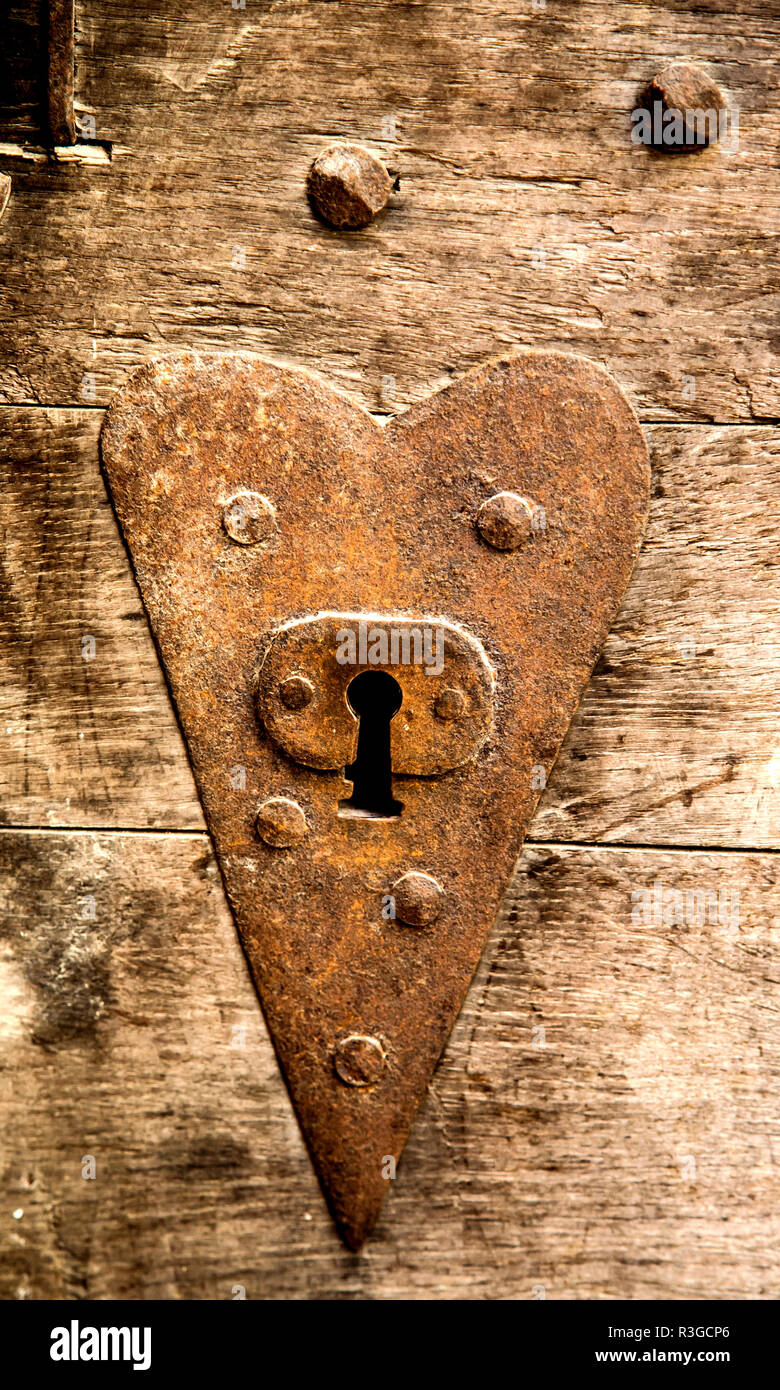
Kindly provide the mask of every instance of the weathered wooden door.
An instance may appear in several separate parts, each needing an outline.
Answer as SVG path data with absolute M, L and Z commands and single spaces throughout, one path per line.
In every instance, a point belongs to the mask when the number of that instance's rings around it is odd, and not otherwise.
M 38 4 L 18 4 L 10 13 L 0 168 L 13 182 L 0 227 L 3 640 L 0 798 L 3 899 L 0 1119 L 6 1232 L 0 1286 L 4 1298 L 246 1297 L 765 1297 L 778 1295 L 778 934 L 776 903 L 780 750 L 778 746 L 778 169 L 777 8 L 768 0 L 689 6 L 530 0 L 412 4 L 77 0 L 74 143 L 49 150 Z M 419 1117 L 375 1235 L 358 1258 L 340 1246 L 299 1134 L 227 908 L 180 735 L 99 468 L 97 441 L 104 410 L 131 367 L 181 346 L 248 350 L 317 372 L 377 415 L 396 413 L 490 355 L 516 345 L 579 351 L 606 365 L 631 396 L 651 447 L 655 481 L 649 533 L 621 612 L 550 780 L 477 977 Z M 659 153 L 630 139 L 638 89 L 678 58 L 702 63 L 739 117 L 737 131 L 696 153 Z M 340 138 L 368 144 L 399 182 L 386 210 L 363 232 L 336 231 L 315 218 L 304 194 L 308 167 L 324 147 Z

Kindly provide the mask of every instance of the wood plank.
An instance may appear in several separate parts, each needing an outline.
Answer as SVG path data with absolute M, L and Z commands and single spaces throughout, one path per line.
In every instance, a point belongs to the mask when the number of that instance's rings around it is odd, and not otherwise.
M 780 1292 L 780 1209 L 777 1155 L 780 934 L 774 906 L 779 861 L 775 855 L 533 847 L 526 850 L 470 995 L 412 1135 L 375 1236 L 358 1258 L 343 1249 L 325 1211 L 268 1041 L 204 835 L 19 832 L 0 833 L 4 885 L 0 1107 L 5 1235 L 0 1292 L 6 1298 L 230 1298 L 239 1284 L 249 1297 L 492 1298 L 633 1298 L 776 1298 Z M 96 1159 L 95 1181 L 81 1177 L 86 1155 Z M 648 893 L 649 921 L 641 921 L 641 891 Z M 94 900 L 94 921 L 83 916 L 87 894 Z M 654 894 L 663 910 L 653 923 Z
M 770 427 L 663 427 L 647 429 L 653 453 L 654 494 L 647 540 L 616 625 L 559 757 L 532 828 L 534 838 L 774 848 L 780 814 L 778 654 L 780 611 L 774 517 L 780 479 L 780 438 Z M 96 445 L 101 413 L 7 408 L 0 415 L 6 446 L 2 468 L 4 553 L 1 685 L 5 718 L 0 725 L 0 812 L 5 824 L 203 828 L 202 816 L 175 720 L 98 468 Z M 83 638 L 96 638 L 95 660 L 82 660 Z
M 646 431 L 651 443 L 654 494 L 645 544 L 618 618 L 569 733 L 532 826 L 533 836 L 546 839 L 603 840 L 649 843 L 777 847 L 780 824 L 780 771 L 778 670 L 780 666 L 780 579 L 774 523 L 780 492 L 780 436 L 776 430 L 661 428 Z
M 45 78 L 46 28 L 44 9 L 41 0 L 17 0 L 3 9 L 3 41 L 0 47 L 0 139 L 21 141 L 41 139 Z
M 778 1004 L 777 854 L 778 808 L 778 437 L 777 230 L 780 188 L 775 0 L 704 0 L 695 6 L 578 0 L 373 3 L 249 0 L 243 11 L 208 0 L 170 0 L 165 13 L 127 0 L 78 0 L 77 110 L 95 119 L 95 141 L 53 166 L 40 148 L 39 6 L 20 0 L 9 13 L 11 43 L 0 57 L 0 158 L 15 187 L 0 227 L 0 384 L 2 451 L 0 811 L 0 835 L 0 1185 L 6 1210 L 0 1298 L 234 1297 L 397 1298 L 778 1298 L 780 1287 L 777 1172 Z M 415 1128 L 376 1235 L 359 1258 L 342 1248 L 327 1214 L 281 1080 L 220 885 L 181 738 L 96 460 L 101 409 L 107 402 L 128 369 L 171 346 L 243 347 L 320 373 L 377 413 L 401 409 L 498 349 L 516 343 L 585 351 L 616 373 L 647 423 L 656 484 L 647 543 L 614 630 L 560 755 L 476 979 Z M 668 159 L 631 146 L 627 123 L 638 86 L 672 58 L 702 61 L 740 111 L 740 149 Z M 334 233 L 313 220 L 302 191 L 309 161 L 336 137 L 368 142 L 402 180 L 387 212 L 365 233 Z M 86 1154 L 96 1157 L 96 1181 L 81 1176 Z
M 93 400 L 105 405 L 127 369 L 166 346 L 243 347 L 316 369 L 373 409 L 400 409 L 459 371 L 512 344 L 581 349 L 601 357 L 630 391 L 643 418 L 758 422 L 779 416 L 776 240 L 780 170 L 768 154 L 780 136 L 780 94 L 774 79 L 775 15 L 772 4 L 681 6 L 556 0 L 538 12 L 525 0 L 444 3 L 254 4 L 242 11 L 207 0 L 181 0 L 165 14 L 121 0 L 84 0 L 79 6 L 78 93 L 81 111 L 94 115 L 96 138 L 114 143 L 112 164 L 103 168 L 7 160 L 16 189 L 2 228 L 0 389 L 4 399 L 59 405 Z M 663 158 L 631 144 L 628 123 L 638 86 L 681 52 L 706 63 L 741 113 L 738 151 L 728 154 L 725 142 L 697 155 Z M 303 193 L 308 163 L 335 137 L 359 139 L 375 147 L 402 180 L 392 207 L 364 233 L 336 234 L 314 220 Z
M 4 437 L 0 558 L 3 600 L 0 621 L 3 720 L 0 726 L 0 823 L 203 827 L 203 821 L 189 766 L 132 574 L 99 471 L 97 445 L 102 413 L 95 411 L 0 411 L 0 428 Z

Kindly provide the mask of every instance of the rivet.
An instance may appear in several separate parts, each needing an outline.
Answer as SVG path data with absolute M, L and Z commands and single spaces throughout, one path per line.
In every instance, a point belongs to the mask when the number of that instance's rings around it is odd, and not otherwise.
M 265 801 L 258 811 L 255 824 L 258 836 L 268 845 L 273 848 L 288 848 L 298 845 L 305 837 L 309 828 L 303 811 L 296 801 L 276 796 Z
M 479 509 L 476 522 L 479 531 L 484 540 L 494 548 L 507 551 L 518 549 L 531 536 L 533 529 L 534 505 L 527 499 L 513 492 L 501 492 L 486 500 Z
M 410 872 L 404 875 L 393 884 L 392 893 L 394 899 L 396 919 L 409 926 L 418 927 L 427 926 L 434 922 L 440 913 L 443 897 L 443 888 L 430 874 L 419 872 Z
M 434 706 L 434 712 L 441 719 L 445 721 L 452 721 L 460 717 L 465 709 L 466 701 L 464 693 L 460 689 L 453 687 L 445 687 L 438 693 Z
M 231 540 L 240 545 L 249 546 L 259 543 L 268 538 L 275 528 L 276 522 L 275 508 L 267 498 L 257 492 L 242 490 L 230 497 L 224 505 L 222 511 L 222 521 L 225 532 Z
M 387 1054 L 378 1038 L 367 1035 L 351 1034 L 338 1042 L 333 1055 L 333 1065 L 337 1076 L 344 1084 L 354 1087 L 365 1087 L 375 1084 L 381 1076 L 387 1063 Z
M 2 217 L 8 203 L 10 196 L 12 184 L 11 177 L 4 173 L 0 173 L 0 217 Z
M 311 681 L 302 676 L 294 675 L 282 681 L 279 690 L 281 701 L 289 710 L 298 711 L 309 705 L 314 695 L 314 687 Z
M 651 146 L 658 151 L 669 153 L 689 152 L 703 148 L 719 137 L 721 130 L 719 114 L 726 106 L 722 92 L 705 71 L 696 65 L 684 63 L 672 63 L 655 76 L 639 96 L 639 108 L 646 110 L 653 116 Z M 680 117 L 680 139 L 671 137 L 677 133 L 675 118 L 665 123 L 663 117 L 668 110 Z M 695 112 L 704 113 L 704 118 L 699 124 L 696 120 Z M 710 129 L 709 112 L 715 113 L 715 119 Z M 692 115 L 693 125 L 688 121 L 686 112 Z M 656 107 L 660 105 L 657 118 L 655 118 Z
M 383 164 L 368 150 L 357 144 L 336 144 L 323 151 L 312 164 L 307 179 L 307 193 L 315 210 L 323 220 L 333 227 L 356 229 L 366 227 L 385 206 L 392 190 L 393 184 Z

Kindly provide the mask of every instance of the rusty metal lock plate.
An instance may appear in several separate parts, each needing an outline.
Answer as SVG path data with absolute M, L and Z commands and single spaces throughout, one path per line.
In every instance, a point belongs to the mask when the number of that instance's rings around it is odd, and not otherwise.
M 540 792 L 617 610 L 641 543 L 649 492 L 649 460 L 639 425 L 620 389 L 598 365 L 565 354 L 526 352 L 488 363 L 384 426 L 309 375 L 283 369 L 249 355 L 178 354 L 136 371 L 110 407 L 101 438 L 104 468 L 181 722 L 231 907 L 306 1140 L 344 1239 L 356 1249 L 373 1226 L 412 1122 L 474 971 Z M 397 682 L 401 706 L 391 720 L 388 772 L 401 810 L 393 815 L 344 816 L 359 725 L 349 692 L 353 676 L 372 669 Z M 432 629 L 428 662 L 392 660 L 392 633 Z M 336 660 L 340 631 L 351 626 L 357 643 L 354 662 Z M 436 626 L 445 636 L 443 670 L 436 659 Z M 360 623 L 369 624 L 361 663 Z
M 401 692 L 401 707 L 390 725 L 391 763 L 394 774 L 438 775 L 472 761 L 490 735 L 495 676 L 484 649 L 474 637 L 439 617 L 411 618 L 389 614 L 322 614 L 285 624 L 274 635 L 260 667 L 257 682 L 257 714 L 269 738 L 297 762 L 314 769 L 339 770 L 352 763 L 357 750 L 358 718 L 349 706 L 348 688 L 357 674 L 379 668 L 392 672 Z

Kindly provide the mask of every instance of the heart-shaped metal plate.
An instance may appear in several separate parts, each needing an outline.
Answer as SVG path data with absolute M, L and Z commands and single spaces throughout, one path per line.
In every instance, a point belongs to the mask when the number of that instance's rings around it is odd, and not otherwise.
M 312 377 L 243 354 L 167 356 L 137 371 L 111 405 L 101 438 L 105 471 L 185 735 L 224 882 L 273 1040 L 315 1165 L 345 1240 L 358 1248 L 375 1221 L 412 1121 L 466 992 L 540 792 L 618 607 L 640 547 L 649 494 L 649 457 L 636 418 L 618 386 L 593 362 L 564 354 L 526 352 L 492 361 L 384 426 Z M 354 753 L 347 681 L 335 664 L 351 657 L 355 674 L 378 667 L 396 674 L 403 698 L 393 736 L 401 761 L 392 785 L 402 809 L 394 816 L 348 814 L 349 781 L 333 761 Z

